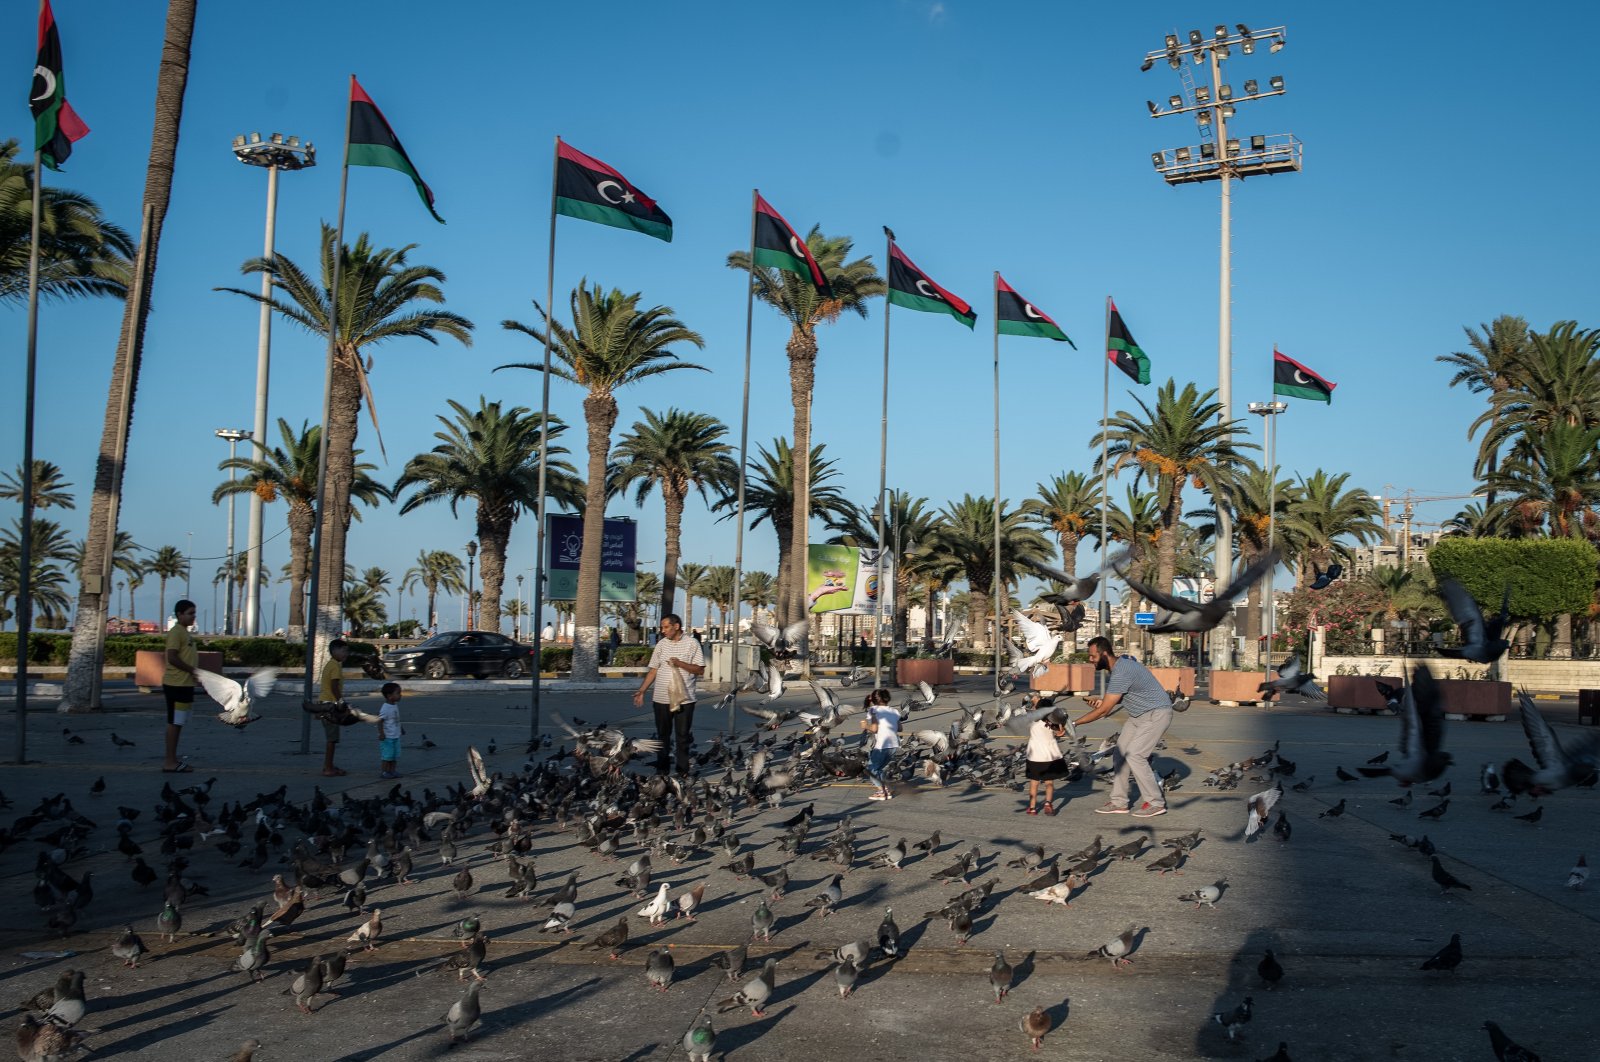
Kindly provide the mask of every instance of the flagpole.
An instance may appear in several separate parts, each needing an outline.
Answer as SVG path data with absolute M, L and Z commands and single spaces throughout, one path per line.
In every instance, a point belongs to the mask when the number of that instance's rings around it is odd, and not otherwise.
M 19 529 L 19 567 L 16 603 L 17 631 L 16 703 L 16 763 L 19 767 L 26 762 L 26 716 L 28 669 L 28 643 L 32 622 L 31 537 L 33 521 L 33 464 L 38 313 L 40 214 L 42 207 L 42 153 L 37 147 L 34 156 L 30 228 L 31 238 L 28 265 L 28 310 L 26 341 L 22 471 L 20 484 L 22 513 Z
M 753 305 L 755 284 L 757 213 L 758 189 L 752 188 L 750 243 L 750 272 L 747 294 L 743 388 L 741 413 L 735 553 L 735 597 L 732 664 L 731 676 L 732 692 L 728 705 L 727 731 L 730 742 L 735 732 L 737 697 L 739 690 L 739 629 L 737 621 L 743 570 L 743 539 L 746 503 L 746 473 L 753 324 Z
M 884 312 L 883 376 L 880 427 L 880 473 L 877 497 L 876 528 L 877 547 L 876 574 L 878 592 L 875 602 L 874 655 L 874 689 L 883 688 L 882 667 L 882 603 L 884 594 L 882 580 L 882 560 L 885 544 L 885 526 L 886 462 L 890 341 L 890 301 L 886 289 Z M 885 278 L 890 277 L 895 236 L 889 226 L 883 226 L 886 239 Z
M 1109 625 L 1109 615 L 1107 602 L 1108 578 L 1106 573 L 1108 544 L 1109 480 L 1108 444 L 1109 418 L 1109 330 L 1112 302 L 1112 298 L 1108 296 L 1106 302 L 1103 353 L 1103 399 L 1101 464 L 1102 468 L 1102 485 L 1100 548 L 1100 590 L 1097 621 L 1097 636 L 1106 638 Z
M 993 528 L 994 569 L 993 580 L 994 610 L 994 693 L 997 706 L 1000 698 L 1001 638 L 1001 602 L 1002 584 L 1001 580 L 1000 473 L 1000 382 L 999 355 L 999 273 L 995 270 L 993 278 L 993 409 L 994 413 L 993 456 L 994 491 Z
M 342 265 L 342 240 L 346 209 L 351 118 L 355 76 L 351 74 L 351 91 L 346 110 L 346 120 L 335 237 L 333 242 L 328 315 L 328 341 L 319 445 L 318 474 L 316 490 L 309 579 L 310 617 L 306 627 L 305 668 L 303 680 L 303 698 L 309 704 L 315 701 L 317 640 L 321 616 L 320 608 L 322 541 L 325 512 L 332 386 L 338 345 L 339 311 L 339 284 Z M 302 713 L 300 753 L 305 756 L 310 750 L 310 713 Z
M 559 173 L 561 139 L 558 134 L 554 139 L 550 204 L 545 315 L 541 409 L 541 443 L 538 463 L 536 557 L 533 592 L 533 669 L 530 698 L 530 743 L 538 742 L 541 735 L 542 638 L 542 616 L 546 578 L 547 491 L 548 453 L 551 435 L 548 430 L 553 322 L 553 280 L 556 250 L 557 210 L 557 180 Z

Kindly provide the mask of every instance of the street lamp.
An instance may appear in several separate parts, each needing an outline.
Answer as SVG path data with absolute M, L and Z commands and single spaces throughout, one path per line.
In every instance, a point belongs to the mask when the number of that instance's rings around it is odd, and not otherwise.
M 1287 403 L 1275 400 L 1270 402 L 1250 402 L 1247 407 L 1250 413 L 1264 418 L 1266 426 L 1267 445 L 1268 495 L 1268 551 L 1275 546 L 1276 426 L 1276 417 L 1287 410 Z M 1262 664 L 1265 671 L 1270 672 L 1272 641 L 1275 634 L 1274 565 L 1265 575 L 1265 596 L 1263 608 L 1263 627 L 1266 632 L 1267 648 Z
M 1236 47 L 1245 56 L 1255 53 L 1257 40 L 1270 39 L 1269 53 L 1279 53 L 1287 36 L 1284 26 L 1253 30 L 1240 23 L 1233 34 L 1220 24 L 1209 39 L 1196 30 L 1189 30 L 1186 44 L 1169 34 L 1162 49 L 1146 53 L 1143 69 L 1150 69 L 1158 59 L 1166 59 L 1175 71 L 1182 68 L 1182 56 L 1190 56 L 1196 66 L 1209 62 L 1210 86 L 1193 86 L 1185 76 L 1185 94 L 1167 109 L 1151 109 L 1154 117 L 1194 113 L 1199 128 L 1200 148 L 1181 147 L 1152 154 L 1153 163 L 1168 185 L 1220 181 L 1221 212 L 1218 359 L 1220 422 L 1227 426 L 1231 421 L 1231 179 L 1301 170 L 1303 146 L 1290 134 L 1251 138 L 1249 153 L 1228 136 L 1228 124 L 1238 104 L 1284 94 L 1283 77 L 1273 75 L 1265 93 L 1254 79 L 1244 83 L 1245 92 L 1238 96 L 1223 78 L 1222 65 Z M 1232 565 L 1232 528 L 1225 508 L 1217 506 L 1215 581 L 1219 587 L 1230 581 Z M 1224 661 L 1233 642 L 1231 617 L 1218 627 L 1212 649 Z
M 230 636 L 234 634 L 234 613 L 235 605 L 234 592 L 235 572 L 234 565 L 235 495 L 230 492 L 228 499 L 228 511 L 226 545 L 226 571 L 227 575 L 226 614 L 223 633 Z M 216 429 L 214 435 L 229 442 L 229 482 L 234 484 L 236 477 L 236 447 L 238 441 L 252 438 L 251 432 L 243 429 Z
M 234 136 L 232 146 L 235 157 L 244 164 L 267 168 L 268 178 L 265 235 L 263 258 L 270 260 L 274 257 L 278 173 L 281 168 L 293 171 L 315 166 L 315 147 L 309 140 L 302 144 L 299 137 L 274 133 L 264 142 L 259 133 Z M 253 493 L 249 505 L 247 540 L 249 554 L 246 591 L 245 634 L 255 637 L 260 633 L 260 598 L 259 594 L 264 510 L 262 497 Z M 260 309 L 253 439 L 262 447 L 266 447 L 270 357 L 271 309 L 264 300 Z M 272 291 L 271 273 L 263 272 L 261 286 L 262 300 L 270 298 Z
M 193 556 L 193 530 L 188 530 L 187 535 L 187 550 L 185 564 L 185 597 L 192 600 L 192 578 Z
M 465 547 L 469 561 L 469 580 L 467 600 L 467 611 L 466 630 L 475 630 L 474 609 L 474 601 L 475 559 L 478 549 L 477 541 L 469 541 Z
M 520 633 L 520 619 L 525 615 L 523 601 L 523 588 L 524 576 L 520 573 L 516 575 L 518 609 L 519 615 L 514 621 L 514 628 Z

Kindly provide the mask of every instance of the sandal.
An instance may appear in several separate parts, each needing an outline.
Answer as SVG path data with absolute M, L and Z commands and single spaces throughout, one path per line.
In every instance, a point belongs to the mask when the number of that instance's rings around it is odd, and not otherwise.
M 1044 806 L 1044 814 L 1052 816 L 1057 812 L 1053 804 L 1048 804 Z
M 1037 815 L 1039 810 L 1035 807 L 1030 806 L 1026 809 L 1025 813 L 1029 815 Z
M 174 768 L 162 768 L 162 773 L 192 773 L 192 767 L 185 762 Z

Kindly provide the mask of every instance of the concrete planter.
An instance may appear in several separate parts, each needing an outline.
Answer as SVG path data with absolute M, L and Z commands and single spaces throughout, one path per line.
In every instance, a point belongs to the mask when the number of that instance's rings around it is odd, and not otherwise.
M 1442 679 L 1437 682 L 1441 704 L 1447 716 L 1504 718 L 1511 712 L 1512 684 L 1508 682 L 1454 679 Z
M 919 659 L 910 658 L 898 660 L 896 673 L 898 685 L 913 686 L 925 680 L 930 686 L 953 685 L 955 675 L 954 661 L 948 658 L 928 659 Z
M 1151 667 L 1151 672 L 1170 693 L 1175 690 L 1184 695 L 1193 696 L 1196 686 L 1196 670 L 1191 667 Z
M 160 689 L 167 665 L 165 650 L 141 650 L 136 652 L 135 675 L 135 684 L 144 692 L 152 692 Z M 221 652 L 203 651 L 198 653 L 199 669 L 221 673 L 223 666 L 223 656 Z
M 1376 688 L 1376 681 L 1383 681 L 1391 685 L 1400 686 L 1401 680 L 1394 676 L 1344 675 L 1333 675 L 1326 678 L 1326 689 L 1329 707 L 1336 709 L 1376 710 L 1386 708 L 1385 701 Z
M 1065 694 L 1086 692 L 1093 689 L 1095 684 L 1094 670 L 1092 666 L 1086 663 L 1054 663 L 1049 665 L 1043 675 L 1031 679 L 1029 685 L 1032 690 L 1059 692 Z
M 1209 692 L 1211 701 L 1239 704 L 1269 704 L 1269 698 L 1258 690 L 1264 679 L 1262 671 L 1231 671 L 1213 670 L 1209 676 Z M 1276 678 L 1276 671 L 1271 676 Z

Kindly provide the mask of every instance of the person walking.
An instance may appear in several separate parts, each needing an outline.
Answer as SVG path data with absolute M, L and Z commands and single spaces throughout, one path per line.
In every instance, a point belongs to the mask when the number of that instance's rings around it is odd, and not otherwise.
M 380 778 L 393 779 L 399 777 L 397 769 L 402 731 L 399 708 L 402 697 L 402 688 L 399 683 L 391 681 L 385 683 L 381 688 L 383 703 L 379 710 Z
M 198 651 L 189 628 L 195 623 L 197 607 L 194 602 L 183 598 L 174 605 L 174 621 L 165 636 L 166 664 L 162 686 L 167 712 L 167 724 L 165 738 L 165 754 L 162 769 L 164 773 L 188 772 L 191 768 L 177 757 L 178 744 L 194 700 L 194 687 L 198 679 Z
M 1121 706 L 1128 717 L 1120 732 L 1115 750 L 1111 793 L 1108 802 L 1095 810 L 1102 814 L 1130 814 L 1129 774 L 1137 781 L 1142 802 L 1130 812 L 1134 817 L 1147 818 L 1166 814 L 1165 797 L 1151 765 L 1151 758 L 1173 719 L 1171 697 L 1149 669 L 1130 656 L 1115 657 L 1110 640 L 1098 636 L 1088 641 L 1088 657 L 1095 670 L 1111 672 L 1103 696 L 1084 698 L 1092 710 L 1075 721 L 1079 727 L 1107 716 Z
M 349 654 L 349 645 L 342 639 L 333 639 L 328 646 L 329 657 L 322 669 L 320 676 L 319 700 L 324 705 L 339 705 L 343 700 L 343 662 Z M 323 714 L 321 720 L 325 735 L 325 757 L 321 775 L 328 777 L 344 776 L 347 772 L 334 764 L 334 757 L 340 738 L 341 723 L 330 714 Z
M 675 614 L 668 614 L 661 619 L 660 636 L 653 649 L 648 670 L 633 698 L 635 707 L 642 706 L 646 691 L 651 690 L 657 733 L 661 746 L 654 766 L 658 774 L 668 774 L 670 752 L 676 736 L 676 769 L 678 774 L 688 776 L 690 763 L 689 756 L 697 679 L 706 670 L 700 642 L 685 635 L 681 618 Z
M 1038 815 L 1037 797 L 1040 781 L 1044 782 L 1045 790 L 1044 814 L 1053 815 L 1057 812 L 1053 802 L 1054 781 L 1068 777 L 1068 765 L 1058 742 L 1066 735 L 1066 717 L 1059 709 L 1052 709 L 1031 724 L 1026 754 L 1025 774 L 1029 781 L 1029 803 L 1026 809 L 1028 815 Z
M 895 751 L 900 747 L 899 734 L 901 718 L 898 710 L 890 707 L 890 691 L 879 688 L 868 694 L 864 702 L 866 716 L 861 725 L 871 741 L 868 763 L 868 772 L 879 788 L 868 799 L 885 801 L 893 798 L 887 783 L 885 770 Z

